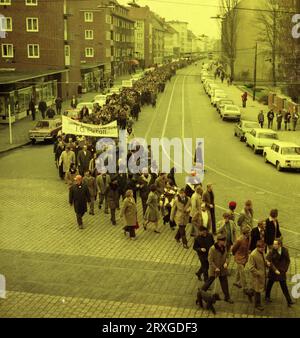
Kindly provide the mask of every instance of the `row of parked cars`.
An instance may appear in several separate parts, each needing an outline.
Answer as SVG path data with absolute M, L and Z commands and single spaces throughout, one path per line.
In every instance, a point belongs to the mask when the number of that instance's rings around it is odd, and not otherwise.
M 204 65 L 201 74 L 201 78 L 205 91 L 210 98 L 212 104 L 220 115 L 223 120 L 233 120 L 238 123 L 234 126 L 234 136 L 238 138 L 241 142 L 245 142 L 247 147 L 252 149 L 254 154 L 259 153 L 263 155 L 265 162 L 274 165 L 279 172 L 285 169 L 291 169 L 300 170 L 300 146 L 294 143 L 280 141 L 277 132 L 270 129 L 265 129 L 261 128 L 258 122 L 252 121 L 242 120 L 240 109 L 232 100 L 228 98 L 226 93 L 216 84 L 213 77 L 208 70 L 209 65 Z

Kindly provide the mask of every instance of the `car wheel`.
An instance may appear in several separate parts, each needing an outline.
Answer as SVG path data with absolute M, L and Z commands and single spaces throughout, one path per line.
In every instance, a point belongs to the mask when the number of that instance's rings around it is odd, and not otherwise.
M 276 167 L 277 171 L 281 172 L 282 170 L 282 168 L 279 161 L 276 162 Z
M 235 130 L 234 135 L 236 138 L 237 136 L 237 134 Z
M 248 148 L 249 146 L 247 139 L 245 139 L 245 143 Z
M 267 165 L 269 162 L 267 158 L 267 154 L 266 153 L 262 156 L 264 156 L 264 160 Z
M 225 121 L 225 117 L 223 115 L 222 120 Z
M 253 146 L 253 150 L 254 154 L 257 154 L 257 150 L 254 144 Z
M 33 146 L 36 142 L 36 139 L 32 139 L 31 142 Z
M 244 140 L 244 136 L 241 135 L 240 138 L 240 142 L 243 142 Z

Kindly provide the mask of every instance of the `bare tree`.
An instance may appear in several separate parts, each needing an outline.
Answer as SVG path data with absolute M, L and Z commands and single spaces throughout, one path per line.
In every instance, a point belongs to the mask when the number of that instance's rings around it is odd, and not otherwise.
M 220 0 L 220 18 L 222 18 L 221 29 L 221 35 L 223 56 L 226 62 L 229 64 L 231 76 L 233 80 L 235 76 L 235 66 L 237 47 L 237 40 L 238 18 L 238 7 L 239 0 Z

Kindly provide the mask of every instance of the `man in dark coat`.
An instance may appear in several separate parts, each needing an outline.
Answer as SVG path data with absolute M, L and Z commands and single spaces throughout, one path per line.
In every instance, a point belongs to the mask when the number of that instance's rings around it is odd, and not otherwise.
M 150 180 L 151 178 L 147 171 L 146 170 L 141 174 L 143 175 L 139 176 L 137 182 L 140 194 L 140 196 L 142 204 L 143 212 L 143 214 L 144 216 L 147 208 L 147 204 L 146 203 L 148 199 L 148 196 L 150 192 Z
M 267 116 L 268 120 L 268 128 L 271 129 L 273 128 L 273 122 L 275 115 L 273 111 L 273 109 L 272 109 L 268 112 Z
M 82 184 L 82 176 L 78 175 L 75 178 L 75 184 L 72 185 L 69 191 L 69 202 L 71 206 L 74 205 L 74 209 L 76 214 L 77 220 L 78 225 L 80 229 L 83 229 L 83 223 L 82 219 L 83 215 L 87 212 L 87 203 L 90 203 L 90 197 L 88 188 L 86 185 Z
M 41 113 L 43 119 L 45 119 L 45 113 L 47 109 L 47 105 L 45 101 L 41 100 L 39 103 L 38 108 Z
M 265 221 L 259 221 L 258 224 L 258 226 L 253 228 L 251 231 L 250 238 L 250 243 L 249 248 L 251 252 L 255 250 L 257 246 L 257 242 L 260 240 L 264 242 L 265 244 L 265 229 L 266 225 Z
M 270 251 L 273 247 L 273 243 L 276 238 L 280 238 L 281 236 L 281 234 L 278 219 L 278 210 L 276 209 L 274 209 L 270 211 L 270 216 L 266 221 L 266 226 L 265 241 Z
M 111 214 L 111 221 L 112 225 L 116 225 L 116 219 L 115 212 L 116 214 L 116 209 L 119 208 L 119 197 L 118 184 L 117 179 L 109 184 L 108 195 L 107 193 L 108 204 Z
M 281 239 L 276 239 L 273 244 L 273 248 L 267 256 L 266 260 L 272 264 L 269 270 L 268 279 L 266 290 L 266 302 L 272 302 L 270 297 L 272 288 L 274 283 L 278 281 L 280 284 L 281 289 L 287 301 L 289 307 L 294 304 L 290 296 L 287 285 L 286 280 L 286 274 L 289 268 L 290 262 L 289 252 L 286 248 L 282 246 L 282 242 Z
M 196 274 L 197 275 L 199 280 L 201 280 L 201 277 L 203 273 L 205 283 L 207 281 L 208 277 L 209 262 L 208 261 L 208 253 L 210 248 L 214 243 L 213 235 L 208 232 L 208 229 L 202 226 L 199 229 L 199 234 L 195 239 L 193 248 L 197 253 L 200 263 L 200 268 Z
M 35 108 L 35 104 L 33 98 L 32 98 L 29 103 L 29 111 L 30 111 L 32 115 L 32 119 L 34 122 L 35 118 L 36 111 Z
M 92 158 L 91 152 L 87 150 L 87 146 L 85 145 L 84 144 L 82 151 L 81 149 L 78 153 L 77 161 L 78 163 L 78 167 L 80 175 L 83 175 L 89 168 L 89 164 Z
M 56 108 L 56 112 L 57 114 L 61 114 L 62 104 L 62 99 L 59 97 L 57 97 L 55 101 Z
M 50 107 L 47 109 L 46 116 L 50 119 L 54 118 L 55 114 L 55 112 L 53 108 L 51 107 Z

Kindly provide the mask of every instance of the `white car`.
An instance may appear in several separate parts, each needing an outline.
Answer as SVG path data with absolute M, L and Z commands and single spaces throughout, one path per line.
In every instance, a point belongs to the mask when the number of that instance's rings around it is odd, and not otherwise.
M 241 119 L 241 114 L 240 109 L 238 106 L 234 105 L 224 105 L 220 112 L 220 116 L 224 122 L 224 120 L 231 120 L 238 121 L 238 123 Z
M 223 91 L 219 90 L 215 90 L 214 93 L 211 98 L 211 104 L 216 107 L 217 103 L 218 102 L 222 100 L 223 99 L 227 98 L 227 94 Z
M 277 141 L 273 143 L 271 147 L 264 148 L 263 155 L 266 163 L 270 163 L 276 166 L 277 170 L 281 171 L 284 169 L 293 169 L 300 170 L 300 146 L 294 143 Z
M 245 134 L 245 141 L 247 146 L 250 146 L 255 154 L 259 152 L 263 152 L 265 147 L 271 147 L 274 142 L 274 141 L 278 140 L 278 134 L 274 131 L 270 129 L 255 128 Z
M 223 107 L 224 108 L 225 105 L 234 105 L 234 101 L 230 99 L 226 98 L 227 99 L 222 99 L 219 101 L 217 101 L 216 106 L 217 112 L 220 113 L 220 111 Z
M 208 85 L 208 88 L 207 93 L 210 98 L 213 92 L 213 90 L 218 89 L 219 89 L 219 86 L 217 84 L 213 83 L 212 83 Z
M 215 83 L 213 79 L 209 78 L 206 78 L 203 83 L 204 89 L 207 94 L 208 86 L 210 84 L 211 84 Z
M 56 138 L 58 133 L 62 128 L 62 122 L 61 117 L 55 117 L 57 118 L 49 119 L 45 119 L 38 121 L 35 127 L 29 130 L 29 137 L 33 145 L 37 142 L 46 141 L 54 141 Z

